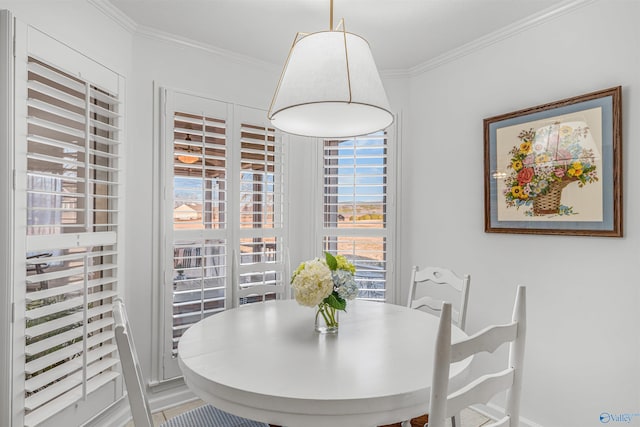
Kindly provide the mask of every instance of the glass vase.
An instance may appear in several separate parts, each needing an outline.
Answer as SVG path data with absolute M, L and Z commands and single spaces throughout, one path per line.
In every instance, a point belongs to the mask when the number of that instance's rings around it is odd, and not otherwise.
M 326 304 L 321 303 L 318 307 L 315 318 L 315 329 L 318 333 L 323 334 L 334 334 L 338 333 L 339 319 L 339 311 L 332 307 Z

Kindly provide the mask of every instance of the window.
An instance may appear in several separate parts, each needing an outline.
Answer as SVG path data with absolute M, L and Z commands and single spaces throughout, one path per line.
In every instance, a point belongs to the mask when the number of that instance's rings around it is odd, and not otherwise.
M 111 314 L 111 304 L 118 291 L 118 256 L 119 188 L 118 151 L 120 135 L 120 105 L 118 92 L 104 89 L 88 81 L 81 79 L 34 55 L 26 58 L 24 97 L 26 116 L 15 115 L 26 124 L 26 141 L 16 140 L 16 188 L 17 197 L 24 201 L 16 204 L 17 231 L 26 237 L 22 259 L 16 261 L 24 273 L 16 274 L 15 301 L 16 319 L 14 332 L 17 355 L 15 369 L 22 372 L 18 384 L 22 399 L 16 399 L 15 405 L 21 405 L 24 426 L 33 426 L 48 422 L 54 424 L 54 415 L 83 401 L 93 400 L 96 408 L 105 408 L 114 398 L 113 380 L 119 377 Z M 91 399 L 92 394 L 111 383 L 110 401 Z
M 356 266 L 356 281 L 360 286 L 359 298 L 363 299 L 383 301 L 388 300 L 388 283 L 392 253 L 390 234 L 392 213 L 388 202 L 391 177 L 389 139 L 384 131 L 367 136 L 340 140 L 323 140 L 323 227 L 322 232 L 323 250 L 344 255 Z
M 163 379 L 180 375 L 175 358 L 180 337 L 188 327 L 202 319 L 231 307 L 258 300 L 252 297 L 235 297 L 236 289 L 267 285 L 275 289 L 266 299 L 272 298 L 285 281 L 284 192 L 283 146 L 280 137 L 268 125 L 265 112 L 183 93 L 161 89 L 166 105 L 164 120 L 166 154 L 163 158 L 166 174 L 164 182 L 167 192 L 163 233 L 168 250 L 163 259 L 170 269 L 165 269 L 165 330 Z

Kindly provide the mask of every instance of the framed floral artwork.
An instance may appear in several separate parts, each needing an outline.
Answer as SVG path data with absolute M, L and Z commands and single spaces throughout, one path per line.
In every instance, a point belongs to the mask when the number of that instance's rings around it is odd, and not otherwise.
M 622 187 L 621 86 L 611 88 L 485 119 L 484 124 L 484 147 L 485 231 L 495 233 L 554 234 L 622 237 Z

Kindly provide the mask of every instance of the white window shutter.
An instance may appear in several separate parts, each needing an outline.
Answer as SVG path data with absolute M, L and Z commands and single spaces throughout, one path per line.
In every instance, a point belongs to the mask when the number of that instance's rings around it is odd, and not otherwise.
M 388 203 L 390 175 L 388 135 L 383 131 L 371 135 L 341 140 L 323 140 L 323 242 L 323 250 L 346 256 L 356 267 L 355 279 L 360 288 L 358 298 L 372 300 L 387 301 L 390 255 L 389 247 L 390 241 L 390 207 Z
M 25 64 L 26 117 L 15 117 L 26 122 L 26 140 L 15 143 L 25 145 L 15 151 L 26 159 L 17 161 L 17 174 L 23 174 L 24 194 L 18 189 L 18 197 L 25 197 L 24 210 L 15 214 L 26 217 L 18 222 L 26 235 L 25 252 L 21 263 L 25 271 L 18 296 L 21 324 L 16 326 L 15 333 L 22 335 L 23 363 L 15 365 L 22 370 L 23 418 L 24 426 L 37 426 L 52 420 L 54 416 L 75 404 L 92 400 L 92 394 L 119 377 L 118 359 L 113 338 L 111 303 L 118 291 L 118 226 L 120 219 L 119 189 L 121 185 L 119 163 L 120 126 L 121 122 L 119 95 L 102 89 L 44 60 L 29 55 Z M 93 402 L 94 408 L 105 409 L 112 401 Z M 77 419 L 72 424 L 80 424 L 87 419 Z
M 285 256 L 284 241 L 284 154 L 281 138 L 269 125 L 264 111 L 235 105 L 166 89 L 162 89 L 167 104 L 162 119 L 165 132 L 164 184 L 167 188 L 164 227 L 166 247 L 171 249 L 164 255 L 166 296 L 164 308 L 166 337 L 163 346 L 163 379 L 181 375 L 175 359 L 180 338 L 188 327 L 206 317 L 253 300 L 235 297 L 235 289 L 260 285 L 273 285 L 275 289 L 284 287 Z
M 286 294 L 288 281 L 286 276 L 287 260 L 284 231 L 284 170 L 285 160 L 282 136 L 270 126 L 263 111 L 250 109 L 245 107 L 236 107 L 236 115 L 240 123 L 240 137 L 239 200 L 238 212 L 239 222 L 237 256 L 237 274 L 235 287 L 248 291 L 253 287 L 262 285 L 273 286 L 273 292 L 234 299 L 234 306 L 274 298 L 279 294 Z
M 169 114 L 173 114 L 172 145 L 173 158 L 170 185 L 172 189 L 170 212 L 172 225 L 169 232 L 172 237 L 171 272 L 171 357 L 176 357 L 178 341 L 188 327 L 208 316 L 225 309 L 230 270 L 228 253 L 229 231 L 228 171 L 231 153 L 227 124 L 227 108 L 224 103 L 180 94 L 172 94 Z

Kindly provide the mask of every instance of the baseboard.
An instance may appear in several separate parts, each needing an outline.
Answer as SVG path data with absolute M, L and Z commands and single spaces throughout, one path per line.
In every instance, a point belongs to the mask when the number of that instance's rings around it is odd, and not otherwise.
M 121 426 L 125 426 L 131 419 L 131 414 L 128 400 L 126 396 L 124 396 L 102 411 L 94 417 L 80 426 L 83 427 L 100 427 Z
M 196 400 L 197 396 L 192 392 L 183 384 L 182 386 L 170 389 L 164 390 L 158 393 L 152 393 L 147 395 L 153 413 L 164 410 L 190 402 Z
M 486 405 L 473 405 L 471 408 L 482 415 L 495 420 L 504 417 L 505 409 L 493 403 L 490 403 Z M 527 418 L 520 416 L 520 425 L 523 427 L 545 427 Z

